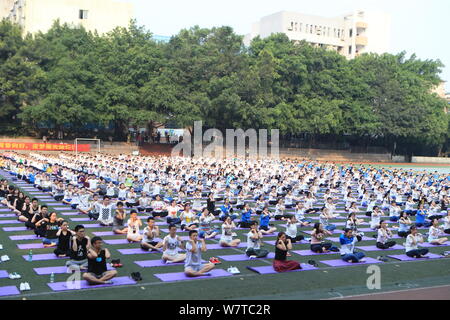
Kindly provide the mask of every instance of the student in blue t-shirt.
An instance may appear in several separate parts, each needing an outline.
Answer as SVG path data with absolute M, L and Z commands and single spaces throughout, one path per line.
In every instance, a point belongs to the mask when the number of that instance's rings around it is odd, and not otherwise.
M 260 229 L 262 234 L 274 234 L 272 233 L 276 232 L 276 228 L 272 226 L 269 225 L 270 217 L 271 219 L 271 214 L 269 211 L 268 207 L 266 205 L 263 210 L 260 216 Z
M 354 250 L 356 241 L 358 242 L 357 238 L 353 236 L 353 232 L 352 229 L 344 228 L 344 233 L 340 236 L 339 240 L 341 245 L 340 253 L 343 261 L 351 263 L 355 263 L 364 262 L 365 253 L 361 252 L 355 252 Z
M 251 216 L 253 212 L 251 208 L 250 208 L 248 204 L 245 204 L 242 212 L 242 216 L 239 225 L 240 228 L 250 228 L 250 227 L 252 223 Z
M 428 227 L 432 224 L 427 221 L 425 221 L 425 220 L 427 216 L 427 210 L 424 209 L 424 205 L 421 203 L 418 208 L 416 215 L 416 227 L 420 228 L 421 227 Z

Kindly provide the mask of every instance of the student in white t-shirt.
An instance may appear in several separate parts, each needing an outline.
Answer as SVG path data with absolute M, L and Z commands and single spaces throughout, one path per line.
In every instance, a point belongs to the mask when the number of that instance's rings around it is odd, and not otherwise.
M 172 224 L 169 227 L 169 233 L 163 240 L 163 245 L 162 249 L 163 251 L 162 260 L 166 262 L 167 264 L 172 263 L 184 262 L 186 258 L 186 254 L 179 253 L 180 249 L 184 250 L 184 243 L 180 237 L 175 234 L 177 229 L 176 225 Z
M 423 237 L 418 231 L 416 226 L 412 226 L 410 229 L 410 234 L 407 236 L 406 241 L 404 244 L 405 248 L 405 252 L 408 257 L 415 258 L 422 258 L 426 256 L 428 254 L 429 250 L 425 248 L 418 249 L 418 245 L 424 242 Z
M 227 217 L 226 217 L 224 222 L 222 225 L 222 234 L 220 240 L 220 245 L 223 247 L 236 247 L 241 243 L 240 239 L 234 239 L 233 241 L 233 236 L 234 230 L 236 227 L 230 216 L 229 216 Z
M 189 233 L 189 239 L 186 244 L 186 256 L 184 268 L 184 271 L 187 277 L 210 276 L 210 271 L 216 266 L 212 263 L 202 264 L 202 260 L 201 253 L 207 251 L 206 243 L 204 239 L 198 240 L 198 232 L 195 230 L 190 230 Z
M 256 221 L 252 221 L 250 225 L 250 230 L 247 235 L 247 243 L 246 254 L 248 257 L 255 258 L 263 258 L 267 256 L 269 252 L 268 250 L 262 249 L 261 248 L 261 244 L 263 236 L 261 231 L 258 230 L 258 222 Z
M 114 212 L 115 208 L 114 204 L 110 203 L 110 198 L 107 196 L 105 196 L 102 203 L 98 206 L 99 214 L 98 220 L 101 225 L 106 226 L 111 226 L 113 225 L 114 217 Z
M 435 245 L 442 245 L 449 240 L 445 237 L 440 237 L 444 232 L 443 233 L 443 228 L 439 226 L 439 220 L 435 218 L 431 220 L 431 224 L 432 224 L 429 229 L 429 233 L 428 240 L 429 243 Z

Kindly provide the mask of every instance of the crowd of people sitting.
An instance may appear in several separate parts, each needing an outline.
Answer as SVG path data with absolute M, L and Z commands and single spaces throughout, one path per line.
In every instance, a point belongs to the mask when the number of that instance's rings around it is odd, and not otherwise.
M 136 243 L 144 250 L 161 250 L 165 263 L 185 263 L 185 274 L 192 277 L 206 275 L 214 268 L 214 261 L 202 264 L 201 254 L 207 250 L 205 241 L 217 237 L 221 247 L 238 247 L 241 241 L 235 232 L 237 228 L 247 228 L 246 253 L 251 258 L 264 258 L 270 252 L 262 247 L 262 237 L 271 235 L 276 236 L 274 270 L 281 272 L 302 268 L 298 261 L 288 260 L 293 244 L 307 240 L 313 253 L 337 252 L 345 262 L 357 263 L 364 261 L 364 253 L 355 250 L 355 244 L 363 239 L 364 233 L 359 230 L 365 215 L 370 219 L 370 228 L 377 232 L 376 247 L 383 250 L 395 247 L 394 232 L 404 239 L 405 253 L 410 257 L 425 258 L 429 250 L 419 247 L 426 239 L 417 229 L 428 228 L 427 242 L 437 245 L 444 244 L 450 231 L 450 174 L 381 169 L 368 166 L 350 166 L 295 160 L 255 160 L 125 156 L 52 154 L 33 153 L 25 155 L 6 151 L 0 158 L 0 167 L 19 179 L 24 180 L 102 225 L 110 227 L 115 234 L 124 236 L 131 243 Z M 88 238 L 83 225 L 79 225 L 70 230 L 68 223 L 45 205 L 40 205 L 38 199 L 29 197 L 5 180 L 0 182 L 0 202 L 15 212 L 19 220 L 41 237 L 45 247 L 55 247 L 55 255 L 71 257 L 68 265 L 88 270 L 84 277 L 92 284 L 108 283 L 117 273 L 113 270 L 107 270 L 106 261 L 111 256 L 100 237 Z M 345 219 L 345 226 L 339 238 L 340 249 L 327 239 L 338 228 L 330 220 Z M 154 219 L 164 219 L 168 226 L 168 233 L 163 239 Z M 184 241 L 176 234 L 178 230 L 189 232 L 189 240 Z M 273 220 L 285 220 L 284 230 L 273 224 Z M 300 234 L 300 228 L 311 231 L 310 239 Z M 343 202 L 345 210 L 339 211 L 336 207 L 339 201 Z M 146 214 L 144 222 L 137 214 Z

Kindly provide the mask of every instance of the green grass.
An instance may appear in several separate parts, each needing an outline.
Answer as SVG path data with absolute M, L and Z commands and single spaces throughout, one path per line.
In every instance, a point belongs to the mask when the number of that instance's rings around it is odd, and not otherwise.
M 320 270 L 270 275 L 260 275 L 246 269 L 246 266 L 258 266 L 271 265 L 271 260 L 232 262 L 224 262 L 216 267 L 226 269 L 231 265 L 238 267 L 242 274 L 224 278 L 185 281 L 172 283 L 164 283 L 152 275 L 156 273 L 179 272 L 183 271 L 183 266 L 168 266 L 156 268 L 141 268 L 132 262 L 139 260 L 159 259 L 161 254 L 121 255 L 116 249 L 134 248 L 139 245 L 106 245 L 111 251 L 113 258 L 120 258 L 125 267 L 118 269 L 120 276 L 126 276 L 135 271 L 140 271 L 144 280 L 136 285 L 107 288 L 101 288 L 68 292 L 52 292 L 47 285 L 51 276 L 37 276 L 32 268 L 62 265 L 64 262 L 56 260 L 27 262 L 21 256 L 29 252 L 25 250 L 18 250 L 16 243 L 27 243 L 39 241 L 11 241 L 8 236 L 15 235 L 31 234 L 31 232 L 5 232 L 0 229 L 0 242 L 5 248 L 0 254 L 8 254 L 11 260 L 0 264 L 0 270 L 14 271 L 23 275 L 21 280 L 0 279 L 0 286 L 18 285 L 25 280 L 31 284 L 32 290 L 19 296 L 7 297 L 2 299 L 152 299 L 309 299 L 321 299 L 375 292 L 367 290 L 366 283 L 368 277 L 367 266 L 362 265 L 342 268 L 330 268 L 323 264 L 319 263 Z M 402 262 L 390 259 L 388 263 L 380 264 L 382 291 L 386 291 L 448 284 L 450 279 L 449 260 L 443 259 L 426 261 Z M 244 253 L 243 249 L 224 249 L 222 250 L 209 250 L 203 258 L 221 255 Z M 291 259 L 299 261 L 337 259 L 339 255 L 325 256 L 303 257 L 293 254 Z M 54 249 L 33 249 L 34 254 L 51 253 Z M 294 244 L 294 250 L 310 249 L 308 244 Z M 54 281 L 65 281 L 68 276 L 57 274 Z M 86 229 L 88 235 L 92 237 L 92 231 L 105 231 L 105 227 L 97 229 Z M 431 248 L 432 253 L 440 253 L 450 248 Z M 375 258 L 381 254 L 378 252 L 366 252 L 367 256 Z M 361 242 L 360 245 L 375 245 L 374 240 Z M 387 252 L 383 254 L 403 254 L 404 250 Z M 242 230 L 237 231 L 241 240 L 245 241 Z M 78 222 L 71 222 L 68 216 L 71 227 L 75 226 Z M 19 225 L 0 225 L 1 228 Z M 102 237 L 106 239 L 117 239 L 117 237 Z M 265 238 L 264 240 L 275 240 L 275 237 Z M 403 240 L 395 240 L 401 245 Z M 370 237 L 373 233 L 365 233 Z

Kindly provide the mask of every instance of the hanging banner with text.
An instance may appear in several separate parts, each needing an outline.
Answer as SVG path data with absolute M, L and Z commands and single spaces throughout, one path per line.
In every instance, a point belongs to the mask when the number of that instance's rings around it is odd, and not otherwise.
M 75 144 L 68 144 L 46 143 L 36 143 L 14 142 L 0 142 L 0 150 L 19 150 L 42 151 L 75 151 L 76 147 Z M 78 152 L 90 152 L 90 144 L 78 144 L 77 148 Z

